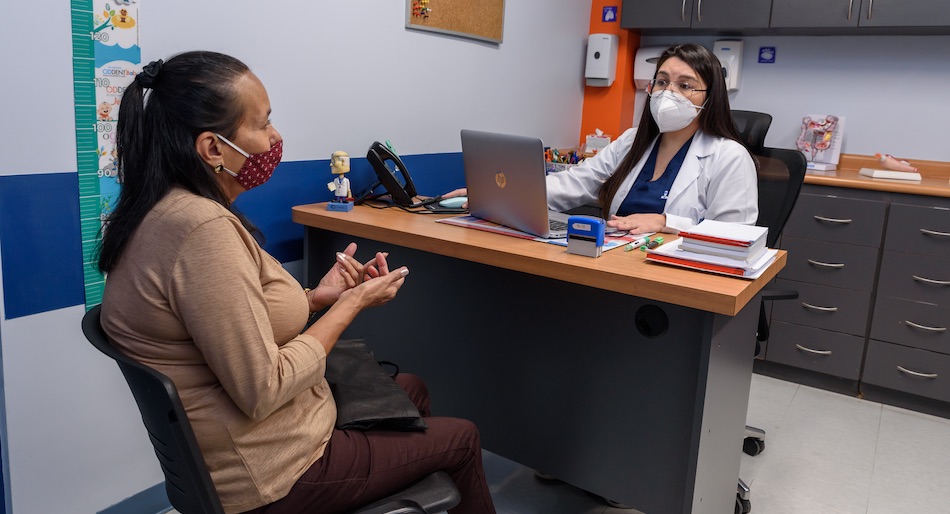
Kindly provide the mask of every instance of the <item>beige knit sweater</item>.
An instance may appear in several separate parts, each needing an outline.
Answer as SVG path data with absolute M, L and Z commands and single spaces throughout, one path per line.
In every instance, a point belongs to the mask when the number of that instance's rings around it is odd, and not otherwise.
M 308 317 L 308 302 L 301 287 L 276 259 L 265 252 L 230 212 L 215 202 L 174 188 L 144 219 L 114 270 L 108 274 L 102 306 L 102 324 L 107 333 L 125 353 L 169 376 L 176 385 L 226 513 L 246 511 L 282 498 L 309 466 L 322 456 L 336 421 L 336 408 L 324 375 L 327 354 L 315 338 L 300 334 Z

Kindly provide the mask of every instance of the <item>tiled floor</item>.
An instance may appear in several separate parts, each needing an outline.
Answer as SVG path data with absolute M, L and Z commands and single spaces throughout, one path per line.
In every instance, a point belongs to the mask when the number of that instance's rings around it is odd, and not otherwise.
M 749 424 L 766 430 L 766 451 L 754 458 L 743 454 L 740 475 L 752 489 L 752 513 L 757 514 L 923 514 L 950 513 L 950 420 L 926 415 L 758 375 L 753 375 L 748 418 Z M 581 491 L 564 484 L 549 484 L 536 479 L 532 471 L 494 455 L 486 454 L 486 467 L 499 514 L 618 514 L 632 511 L 609 508 Z
M 766 430 L 766 451 L 756 457 L 742 456 L 740 475 L 752 489 L 752 513 L 757 514 L 950 514 L 950 420 L 926 415 L 758 375 L 753 375 L 748 418 L 749 424 Z M 534 471 L 486 451 L 484 460 L 498 514 L 630 514 L 635 511 L 612 508 L 584 492 L 563 483 L 537 480 Z

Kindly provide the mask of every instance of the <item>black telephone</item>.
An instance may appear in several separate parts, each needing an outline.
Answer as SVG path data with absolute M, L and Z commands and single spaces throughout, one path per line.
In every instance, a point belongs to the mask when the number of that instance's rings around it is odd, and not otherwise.
M 377 141 L 372 144 L 367 153 L 367 159 L 374 169 L 379 180 L 376 185 L 382 185 L 391 196 L 393 201 L 397 205 L 407 207 L 414 207 L 413 199 L 417 194 L 414 184 L 405 165 L 392 149 L 388 142 L 384 145 Z

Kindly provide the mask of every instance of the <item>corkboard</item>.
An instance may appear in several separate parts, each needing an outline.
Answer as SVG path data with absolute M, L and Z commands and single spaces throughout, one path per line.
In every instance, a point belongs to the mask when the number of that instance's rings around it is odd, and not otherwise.
M 502 43 L 504 11 L 504 0 L 407 0 L 406 21 L 406 28 L 432 31 L 456 35 L 498 43 Z

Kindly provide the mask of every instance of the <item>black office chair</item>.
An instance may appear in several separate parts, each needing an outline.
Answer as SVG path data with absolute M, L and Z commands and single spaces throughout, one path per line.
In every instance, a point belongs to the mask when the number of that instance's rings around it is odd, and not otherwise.
M 755 156 L 758 162 L 758 203 L 759 213 L 756 225 L 768 227 L 767 244 L 768 248 L 776 248 L 785 224 L 788 220 L 800 193 L 805 176 L 807 163 L 803 154 L 796 150 L 769 148 L 763 146 Z M 762 292 L 759 318 L 756 336 L 756 357 L 760 352 L 761 344 L 769 339 L 769 323 L 764 301 L 792 299 L 799 297 L 797 291 L 778 290 L 773 287 L 765 287 Z M 744 453 L 755 456 L 765 449 L 765 431 L 746 425 L 743 446 Z M 740 478 L 738 482 L 735 514 L 745 514 L 751 511 L 750 489 Z
M 732 110 L 731 113 L 738 132 L 748 149 L 756 157 L 763 153 L 765 138 L 773 117 L 766 113 L 743 110 Z M 784 190 L 785 183 L 780 180 L 763 180 L 763 171 L 759 170 L 759 217 L 755 225 L 770 227 L 775 227 L 779 220 L 777 214 L 779 212 L 778 205 L 769 202 L 774 202 L 776 195 Z M 764 431 L 747 426 L 743 450 L 750 455 L 756 455 L 764 449 Z M 759 333 L 757 337 L 755 356 L 760 354 L 760 341 L 767 341 L 768 333 L 767 323 L 763 325 L 766 320 L 764 304 L 760 313 L 759 328 Z M 778 238 L 781 227 L 776 230 L 770 229 L 767 246 L 773 247 Z
M 772 116 L 766 113 L 752 111 L 738 110 L 732 110 L 731 112 L 738 131 L 750 152 L 755 155 L 761 154 L 764 147 L 765 137 L 772 121 Z
M 225 514 L 221 505 L 174 384 L 169 378 L 155 370 L 124 355 L 112 345 L 100 324 L 100 305 L 85 313 L 82 323 L 83 332 L 90 343 L 107 356 L 116 361 L 132 392 L 165 477 L 166 492 L 173 507 L 183 514 Z M 403 490 L 357 510 L 352 514 L 430 514 L 444 511 L 457 505 L 460 500 L 460 494 L 449 476 L 441 471 L 432 474 Z

